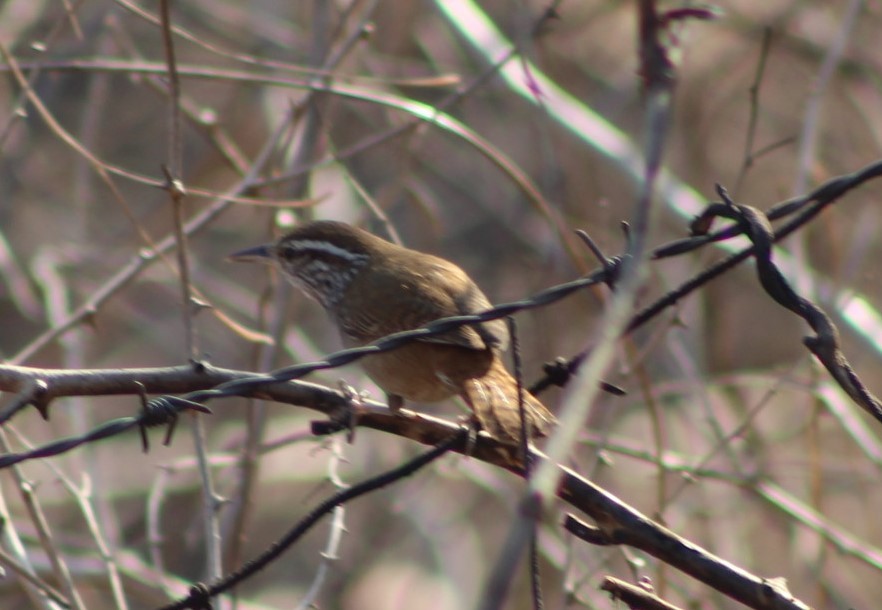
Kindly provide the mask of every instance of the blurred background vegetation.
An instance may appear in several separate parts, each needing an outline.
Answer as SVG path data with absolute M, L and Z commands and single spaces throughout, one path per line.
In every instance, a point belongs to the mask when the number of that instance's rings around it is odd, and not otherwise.
M 541 20 L 546 2 L 190 0 L 172 4 L 175 52 L 181 73 L 183 216 L 200 222 L 187 238 L 192 280 L 205 307 L 195 318 L 197 356 L 219 366 L 256 371 L 314 359 L 341 346 L 324 312 L 263 269 L 228 264 L 227 253 L 272 239 L 302 217 L 344 220 L 453 260 L 469 271 L 495 303 L 517 299 L 588 272 L 596 263 L 571 233 L 584 228 L 609 256 L 625 247 L 619 222 L 629 219 L 638 188 L 643 113 L 634 2 L 560 2 L 556 18 Z M 882 594 L 880 430 L 837 391 L 800 342 L 806 327 L 763 294 L 747 264 L 665 312 L 625 343 L 609 380 L 629 390 L 625 398 L 603 396 L 592 409 L 573 467 L 693 542 L 762 577 L 785 577 L 794 595 L 818 608 L 873 608 Z M 174 234 L 174 213 L 160 166 L 173 164 L 168 82 L 157 2 L 8 0 L 0 4 L 0 42 L 6 47 L 0 97 L 0 355 L 10 363 L 45 368 L 118 368 L 183 364 L 189 360 L 175 260 L 141 265 L 138 254 Z M 722 182 L 738 200 L 762 209 L 876 160 L 882 150 L 880 4 L 787 0 L 743 1 L 726 5 L 718 20 L 674 27 L 678 82 L 665 161 L 676 189 L 661 197 L 652 244 L 686 236 L 688 219 Z M 187 420 L 168 449 L 158 444 L 145 456 L 135 433 L 22 467 L 84 604 L 89 609 L 117 608 L 98 540 L 118 572 L 130 608 L 154 608 L 206 575 L 200 480 Z M 476 461 L 450 455 L 428 471 L 344 508 L 345 531 L 314 602 L 322 608 L 458 608 L 474 606 L 507 532 L 523 481 Z M 360 430 L 354 444 L 309 437 L 310 411 L 224 399 L 203 422 L 216 493 L 229 500 L 220 513 L 225 571 L 256 554 L 334 490 L 331 474 L 349 484 L 396 465 L 422 448 L 389 435 Z M 881 303 L 879 185 L 854 191 L 783 246 L 793 254 L 792 280 L 829 310 L 843 314 L 849 294 L 866 297 L 872 314 Z M 563 534 L 556 505 L 540 529 L 541 565 L 549 607 L 614 608 L 596 588 L 602 575 L 648 579 L 667 599 L 688 608 L 737 608 L 739 604 L 631 549 L 589 547 Z M 537 379 L 543 363 L 590 346 L 607 294 L 596 290 L 517 317 L 526 381 Z M 306 597 L 329 539 L 327 520 L 279 561 L 239 589 L 241 608 L 291 608 Z M 6 427 L 12 451 L 83 431 L 139 409 L 137 396 L 59 399 L 46 422 L 27 410 Z M 59 587 L 18 480 L 7 470 L 1 479 L 6 513 L 40 576 Z M 844 349 L 871 388 L 882 388 L 878 336 L 871 317 L 850 327 L 842 317 Z M 726 254 L 709 249 L 651 265 L 643 305 Z M 355 366 L 309 377 L 336 388 L 339 379 L 383 397 Z M 33 607 L 15 577 L 0 581 L 0 606 Z M 263 444 L 254 487 L 244 488 L 242 458 L 249 443 Z M 526 576 L 513 591 L 510 608 L 530 607 Z M 43 108 L 27 100 L 10 66 L 21 69 Z M 455 404 L 426 407 L 454 419 Z M 542 396 L 554 410 L 560 390 Z

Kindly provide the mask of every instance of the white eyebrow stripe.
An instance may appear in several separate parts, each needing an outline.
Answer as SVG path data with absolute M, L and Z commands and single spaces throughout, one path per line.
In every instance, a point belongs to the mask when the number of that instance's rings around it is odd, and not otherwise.
M 339 247 L 326 241 L 316 240 L 296 240 L 288 244 L 289 248 L 299 251 L 318 251 L 349 261 L 355 261 L 363 259 L 366 255 L 353 252 L 344 248 Z

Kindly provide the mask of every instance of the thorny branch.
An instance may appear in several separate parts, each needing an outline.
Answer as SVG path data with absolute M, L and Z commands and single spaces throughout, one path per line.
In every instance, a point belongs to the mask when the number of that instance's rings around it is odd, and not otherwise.
M 561 468 L 562 476 L 557 496 L 593 519 L 599 526 L 591 528 L 605 544 L 626 544 L 640 549 L 697 578 L 722 592 L 755 608 L 786 608 L 792 610 L 806 610 L 805 606 L 784 592 L 773 587 L 765 580 L 737 568 L 676 535 L 572 470 Z M 404 410 L 397 416 L 377 402 L 363 401 L 358 420 L 359 425 L 398 435 L 428 445 L 438 445 L 456 434 L 459 428 L 451 422 Z M 346 398 L 342 393 L 301 381 L 268 386 L 252 390 L 261 397 L 294 404 L 303 404 L 332 416 L 346 407 Z M 162 384 L 194 387 L 242 377 L 245 373 L 207 367 L 199 372 L 187 366 L 168 369 L 141 369 L 139 375 L 148 389 Z M 467 452 L 472 457 L 522 475 L 499 451 L 496 442 L 482 432 L 474 444 L 465 441 L 455 444 L 450 450 L 460 453 Z M 87 373 L 43 371 L 14 366 L 20 384 L 27 374 L 50 380 L 50 384 L 71 388 L 88 381 Z M 105 394 L 124 392 L 123 370 L 116 375 L 92 372 Z M 108 424 L 130 429 L 137 425 L 137 417 L 117 419 Z M 11 375 L 0 367 L 0 384 L 9 384 Z M 543 460 L 544 455 L 531 449 L 531 461 Z

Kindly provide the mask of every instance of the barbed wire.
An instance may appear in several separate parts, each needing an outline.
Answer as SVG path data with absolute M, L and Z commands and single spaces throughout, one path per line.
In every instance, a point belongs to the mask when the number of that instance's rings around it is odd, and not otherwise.
M 734 221 L 743 228 L 745 233 L 754 245 L 757 275 L 761 286 L 775 302 L 803 318 L 816 334 L 803 339 L 803 343 L 825 367 L 836 382 L 856 404 L 873 416 L 877 421 L 882 422 L 882 402 L 870 391 L 857 374 L 841 350 L 838 330 L 830 318 L 819 306 L 796 292 L 772 260 L 772 246 L 774 239 L 774 232 L 768 217 L 759 210 L 750 206 L 736 204 L 729 196 L 725 188 L 718 185 L 717 190 L 723 200 L 722 204 L 710 205 L 692 224 L 693 231 L 698 233 L 706 230 L 716 217 L 727 218 Z
M 159 396 L 143 403 L 141 412 L 136 416 L 120 418 L 107 422 L 82 435 L 60 439 L 26 452 L 0 455 L 0 470 L 27 460 L 59 455 L 87 443 L 112 437 L 138 427 L 142 432 L 142 442 L 146 443 L 145 428 L 163 425 L 173 426 L 179 413 L 189 410 L 211 412 L 204 404 L 209 400 L 245 394 L 263 386 L 294 381 L 316 371 L 336 368 L 356 361 L 367 356 L 393 350 L 414 341 L 446 333 L 464 325 L 482 323 L 506 317 L 522 311 L 545 306 L 558 301 L 581 289 L 610 281 L 621 259 L 613 258 L 602 268 L 587 276 L 546 289 L 527 299 L 502 304 L 477 314 L 442 318 L 422 327 L 389 335 L 369 345 L 341 350 L 328 355 L 324 360 L 284 367 L 271 372 L 228 381 L 213 388 L 194 391 L 181 396 L 169 395 Z
M 421 328 L 389 335 L 369 345 L 335 352 L 322 361 L 285 367 L 268 374 L 229 382 L 209 390 L 195 391 L 180 398 L 197 404 L 213 398 L 236 395 L 243 390 L 267 384 L 291 381 L 316 371 L 335 368 L 351 363 L 369 355 L 393 350 L 414 341 L 446 333 L 464 325 L 482 323 L 506 317 L 522 311 L 543 307 L 556 302 L 581 289 L 603 283 L 614 288 L 624 257 L 606 257 L 583 231 L 580 235 L 601 265 L 599 269 L 584 277 L 543 290 L 527 299 L 499 305 L 478 314 L 439 319 Z M 802 211 L 797 217 L 778 231 L 769 233 L 770 244 L 783 239 L 815 217 L 827 206 L 846 193 L 867 181 L 882 175 L 882 161 L 877 161 L 853 173 L 833 178 L 805 196 L 788 200 L 774 205 L 766 215 L 769 220 L 778 219 Z M 693 230 L 690 238 L 661 246 L 654 251 L 652 257 L 658 259 L 691 251 L 707 244 L 747 233 L 750 226 L 736 222 L 733 226 L 708 234 Z M 576 371 L 588 352 L 583 351 L 568 361 L 565 366 L 558 362 L 558 371 L 546 367 L 546 378 L 531 387 L 531 391 L 539 389 L 541 384 L 564 368 L 567 377 Z M 634 316 L 626 331 L 633 332 L 663 309 L 650 306 Z M 757 245 L 753 244 L 723 262 L 729 268 L 758 253 Z M 703 284 L 687 282 L 688 291 L 678 296 L 683 297 Z M 656 301 L 670 305 L 675 302 L 668 294 Z M 567 383 L 565 378 L 555 382 L 560 385 Z M 842 384 L 841 375 L 833 375 Z M 708 209 L 718 204 L 710 201 Z M 843 385 L 853 398 L 855 394 Z M 716 276 L 707 275 L 706 282 Z
M 209 400 L 248 393 L 262 386 L 293 381 L 316 371 L 337 368 L 367 356 L 396 349 L 410 342 L 449 332 L 461 326 L 491 321 L 523 311 L 543 307 L 556 302 L 579 290 L 604 283 L 614 286 L 623 257 L 602 258 L 600 268 L 587 276 L 548 288 L 526 299 L 502 304 L 477 314 L 444 318 L 417 329 L 392 334 L 366 346 L 341 350 L 331 354 L 324 360 L 281 368 L 271 373 L 255 375 L 226 382 L 210 389 L 193 391 L 182 396 L 164 395 L 144 402 L 140 415 L 109 421 L 82 435 L 58 440 L 26 452 L 0 456 L 0 469 L 28 460 L 59 455 L 87 443 L 112 437 L 138 427 L 142 432 L 142 438 L 146 449 L 145 428 L 162 425 L 173 425 L 178 414 L 188 410 L 211 412 L 203 403 Z M 797 216 L 772 235 L 772 242 L 779 241 L 810 221 L 827 206 L 849 191 L 869 180 L 882 176 L 882 161 L 877 161 L 853 173 L 831 179 L 806 196 L 785 201 L 772 207 L 767 215 L 769 219 L 777 219 L 799 212 Z M 662 311 L 712 279 L 756 253 L 756 246 L 751 245 L 699 274 L 663 296 L 633 316 L 625 332 L 631 333 Z M 687 253 L 710 243 L 743 234 L 745 227 L 737 224 L 716 232 L 675 241 L 655 249 L 652 258 L 657 259 Z M 529 389 L 535 393 L 553 384 L 564 385 L 585 358 L 587 351 L 583 351 L 568 360 L 560 359 L 546 367 L 546 376 Z M 26 399 L 17 399 L 14 403 L 17 409 L 28 403 Z M 719 205 L 712 201 L 708 206 Z
M 773 244 L 779 242 L 812 220 L 828 206 L 850 191 L 873 179 L 882 177 L 882 160 L 878 160 L 852 173 L 832 178 L 807 195 L 790 199 L 775 205 L 766 214 L 769 220 L 778 220 L 799 212 L 797 216 L 776 230 L 772 239 Z M 626 334 L 632 332 L 681 299 L 747 259 L 756 253 L 756 247 L 752 244 L 696 275 L 634 315 L 626 330 Z M 736 224 L 708 234 L 700 234 L 671 242 L 656 249 L 653 254 L 653 260 L 690 252 L 705 245 L 744 234 L 744 227 Z M 584 352 L 576 356 L 584 359 Z M 710 202 L 709 207 L 720 202 Z

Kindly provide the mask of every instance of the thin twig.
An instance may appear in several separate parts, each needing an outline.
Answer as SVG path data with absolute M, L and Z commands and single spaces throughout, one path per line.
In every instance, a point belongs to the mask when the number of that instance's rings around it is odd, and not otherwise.
M 319 606 L 316 602 L 318 596 L 327 579 L 331 563 L 338 559 L 338 550 L 342 535 L 346 531 L 345 522 L 345 509 L 342 504 L 334 507 L 326 545 L 321 554 L 319 565 L 314 578 L 303 597 L 296 606 L 295 610 L 307 610 Z M 347 489 L 351 486 L 343 482 L 339 475 L 339 466 L 343 459 L 342 440 L 339 436 L 333 439 L 331 447 L 331 458 L 328 463 L 329 478 L 336 489 L 340 492 Z
M 28 514 L 39 539 L 41 547 L 47 555 L 53 573 L 72 608 L 76 610 L 87 610 L 82 598 L 75 585 L 68 565 L 61 553 L 52 533 L 41 504 L 36 496 L 33 484 L 28 481 L 20 468 L 12 467 L 12 475 L 24 506 Z M 5 430 L 0 429 L 0 451 L 8 453 L 10 449 Z
M 736 198 L 750 169 L 760 152 L 755 153 L 753 149 L 759 113 L 759 94 L 764 75 L 770 47 L 772 32 L 771 28 L 767 26 L 764 30 L 754 78 L 749 90 L 749 111 L 748 126 L 746 131 L 745 146 L 742 162 L 735 184 L 734 191 Z
M 175 603 L 165 606 L 160 610 L 183 610 L 189 608 L 202 608 L 206 600 L 231 589 L 265 568 L 279 557 L 312 528 L 314 524 L 332 510 L 358 497 L 382 488 L 409 476 L 451 450 L 457 445 L 464 445 L 469 431 L 460 427 L 457 432 L 446 439 L 431 450 L 392 470 L 340 491 L 317 507 L 264 553 L 235 572 L 226 576 L 222 580 L 211 585 L 194 587 L 190 596 Z

